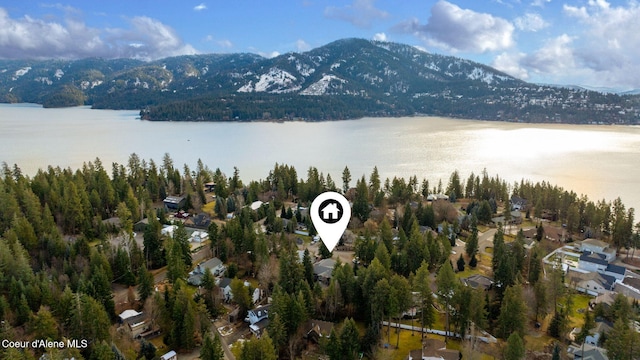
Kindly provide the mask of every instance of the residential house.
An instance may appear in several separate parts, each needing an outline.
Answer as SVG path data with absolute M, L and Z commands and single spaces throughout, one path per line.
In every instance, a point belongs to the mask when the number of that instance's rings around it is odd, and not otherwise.
M 492 218 L 492 222 L 497 225 L 499 223 L 512 225 L 513 224 L 517 225 L 522 223 L 522 214 L 519 210 L 514 210 L 510 212 L 510 218 L 508 222 L 506 220 L 504 216 L 501 216 Z
M 611 248 L 609 244 L 600 240 L 590 238 L 582 241 L 580 247 L 580 251 L 585 252 L 589 252 L 598 254 L 603 255 L 604 260 L 610 263 L 614 261 L 616 257 L 616 253 L 615 249 Z
M 477 274 L 470 276 L 466 278 L 462 278 L 460 279 L 463 284 L 470 287 L 474 289 L 478 289 L 479 288 L 485 291 L 490 290 L 494 283 L 493 279 L 483 275 Z
M 263 202 L 258 200 L 259 201 L 255 201 L 252 203 L 250 205 L 251 210 L 256 211 L 264 204 Z
M 573 359 L 578 360 L 609 360 L 606 354 L 606 350 L 589 344 L 585 344 L 584 347 L 580 344 L 573 344 L 568 347 L 567 352 L 570 356 L 573 355 Z
M 221 291 L 222 299 L 226 302 L 233 300 L 233 295 L 231 290 L 231 286 L 230 286 L 232 279 L 225 277 L 221 277 L 223 278 L 218 278 L 217 277 L 216 282 Z M 250 287 L 250 283 L 246 281 L 244 283 L 245 288 L 246 287 Z M 255 291 L 253 297 L 255 300 Z
M 320 342 L 320 339 L 324 338 L 328 339 L 333 328 L 334 324 L 330 322 L 314 319 L 310 319 L 306 324 L 304 328 L 305 329 L 305 333 L 304 337 L 309 341 L 316 343 L 316 344 Z
M 458 350 L 446 349 L 446 345 L 444 341 L 439 340 L 435 339 L 425 339 L 422 349 L 411 350 L 407 358 L 409 360 L 460 360 L 460 353 Z
M 177 360 L 177 354 L 175 351 L 171 350 L 160 357 L 161 360 Z
M 177 211 L 184 207 L 186 203 L 186 198 L 183 196 L 168 196 L 164 199 L 163 203 L 164 203 L 165 210 L 170 211 Z
M 208 233 L 204 231 L 199 231 L 197 230 L 192 232 L 189 240 L 191 243 L 200 244 L 208 239 Z
M 314 273 L 314 278 L 318 281 L 326 285 L 330 283 L 331 278 L 333 269 L 335 266 L 336 261 L 330 258 L 321 260 L 313 265 Z
M 609 292 L 605 292 L 600 294 L 593 299 L 590 300 L 589 305 L 592 310 L 597 305 L 602 303 L 606 310 L 607 309 L 611 307 L 613 304 L 615 300 L 615 298 L 617 294 L 614 290 Z M 615 291 L 618 284 L 617 284 L 613 286 Z
M 607 260 L 607 256 L 603 254 L 599 253 L 585 251 L 579 258 L 578 268 L 585 271 L 598 272 L 613 277 L 617 280 L 621 281 L 624 279 L 626 272 L 626 268 L 621 266 L 610 264 Z
M 195 286 L 200 286 L 203 277 L 206 271 L 210 271 L 213 276 L 218 276 L 224 273 L 226 269 L 221 260 L 216 257 L 213 258 L 201 263 L 199 263 L 193 271 L 189 273 L 188 283 Z
M 251 310 L 250 309 L 247 316 L 244 320 L 250 323 L 249 329 L 255 336 L 259 338 L 267 327 L 269 323 L 268 314 L 269 309 L 272 305 L 264 305 Z
M 142 233 L 146 230 L 149 225 L 149 220 L 148 218 L 144 218 L 133 225 L 133 231 L 137 232 Z
M 622 282 L 617 282 L 615 286 L 615 291 L 635 300 L 640 300 L 640 278 L 639 278 L 629 276 L 624 278 Z
M 213 182 L 208 182 L 204 184 L 204 187 L 206 192 L 210 192 L 214 191 L 215 187 L 215 183 Z
M 527 200 L 514 195 L 515 196 L 512 196 L 510 201 L 511 205 L 511 210 L 524 211 L 526 210 L 528 204 Z
M 131 310 L 126 310 L 119 315 L 120 321 L 123 325 L 122 325 L 125 330 L 132 338 L 136 338 L 149 329 L 149 325 L 146 320 L 146 316 L 144 313 L 129 309 Z
M 596 296 L 612 290 L 616 281 L 614 277 L 597 272 L 589 272 L 573 269 L 569 269 L 567 273 L 567 277 L 569 285 L 578 291 L 586 293 L 593 296 Z
M 602 319 L 598 319 L 594 328 L 591 330 L 589 335 L 585 339 L 585 343 L 596 346 L 601 345 L 600 343 L 602 336 L 610 332 L 613 328 L 613 324 Z
M 232 279 L 225 277 L 218 279 L 217 284 L 221 291 L 223 300 L 228 303 L 232 298 L 231 289 L 230 284 Z
M 270 304 L 266 305 L 265 305 L 257 307 L 248 311 L 247 318 L 246 316 L 245 321 L 251 323 L 249 324 L 254 324 L 264 319 L 268 318 L 268 312 L 271 306 Z
M 161 230 L 161 235 L 163 235 L 169 237 L 173 237 L 174 232 L 177 228 L 177 225 L 163 225 L 163 227 Z
M 193 227 L 196 228 L 204 230 L 208 228 L 211 222 L 211 219 L 209 215 L 205 213 L 201 213 L 191 217 L 184 222 L 185 226 Z

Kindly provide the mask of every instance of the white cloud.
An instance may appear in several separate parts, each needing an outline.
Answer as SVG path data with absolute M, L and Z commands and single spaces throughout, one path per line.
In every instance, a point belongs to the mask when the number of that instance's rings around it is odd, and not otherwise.
M 0 58 L 67 58 L 102 57 L 108 58 L 125 57 L 144 59 L 155 59 L 163 57 L 197 53 L 191 45 L 184 43 L 173 29 L 157 20 L 147 17 L 136 17 L 129 19 L 129 28 L 118 28 L 100 29 L 89 27 L 82 21 L 74 18 L 67 18 L 63 23 L 38 19 L 27 16 L 17 19 L 11 18 L 5 8 L 0 8 Z
M 546 3 L 550 3 L 552 1 L 550 0 L 535 0 L 531 2 L 531 6 L 538 7 L 544 7 Z
M 523 53 L 507 53 L 505 52 L 498 55 L 493 61 L 492 66 L 493 67 L 510 75 L 522 80 L 529 80 L 529 73 L 527 69 L 521 66 L 520 62 L 526 55 Z
M 577 7 L 564 4 L 563 7 L 563 12 L 568 16 L 581 19 L 588 19 L 589 15 L 586 8 L 584 6 L 582 7 Z
M 311 46 L 303 40 L 302 39 L 298 39 L 295 44 L 296 51 L 301 52 L 307 51 L 311 49 Z
M 574 39 L 565 33 L 545 43 L 547 44 L 533 53 L 522 58 L 522 63 L 532 70 L 536 72 L 548 74 L 560 74 L 564 73 L 568 70 L 576 67 L 576 60 L 571 45 Z
M 216 43 L 219 46 L 225 48 L 232 48 L 233 46 L 233 44 L 230 40 L 226 39 L 220 39 L 222 40 L 217 40 Z
M 198 5 L 193 8 L 194 11 L 202 11 L 207 9 L 207 7 L 205 3 L 202 3 Z
M 263 52 L 259 51 L 258 54 L 259 55 L 266 58 L 273 58 L 278 56 L 281 54 L 277 51 L 267 52 Z
M 216 39 L 213 35 L 209 34 L 202 40 L 205 42 L 210 42 L 214 43 L 220 47 L 225 48 L 232 48 L 233 44 L 230 40 L 226 39 Z
M 454 4 L 441 0 L 434 5 L 431 10 L 431 15 L 427 23 L 423 25 L 415 18 L 396 25 L 395 30 L 408 33 L 412 33 L 424 40 L 427 44 L 455 52 L 459 51 L 480 53 L 507 49 L 514 45 L 513 35 L 514 27 L 510 22 L 502 18 L 486 13 L 480 13 L 470 10 L 461 8 Z
M 327 6 L 324 11 L 324 17 L 337 19 L 349 22 L 358 27 L 365 28 L 369 28 L 374 20 L 387 18 L 390 15 L 385 11 L 376 8 L 374 5 L 375 0 L 354 0 L 352 4 L 341 7 L 331 6 Z
M 579 7 L 563 6 L 564 14 L 577 20 L 582 29 L 575 34 L 576 39 L 573 46 L 576 59 L 583 70 L 592 72 L 590 83 L 596 85 L 605 85 L 620 84 L 633 87 L 640 87 L 640 74 L 637 70 L 640 66 L 640 4 L 633 0 L 622 6 L 612 6 L 605 0 L 590 0 L 586 7 Z
M 542 18 L 542 16 L 536 13 L 526 13 L 524 16 L 518 17 L 514 19 L 514 23 L 517 28 L 522 31 L 536 32 L 545 28 L 549 26 L 549 23 Z
M 385 33 L 377 33 L 373 36 L 373 40 L 380 41 L 388 41 L 388 37 L 387 36 Z

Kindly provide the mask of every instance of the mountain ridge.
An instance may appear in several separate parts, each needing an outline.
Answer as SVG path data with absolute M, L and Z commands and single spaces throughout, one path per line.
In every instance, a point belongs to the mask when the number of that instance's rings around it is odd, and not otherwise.
M 37 60 L 0 60 L 0 102 L 33 102 L 52 107 L 87 104 L 95 108 L 141 110 L 142 118 L 152 120 L 233 121 L 305 119 L 309 120 L 328 120 L 369 116 L 403 116 L 422 114 L 478 119 L 535 122 L 577 122 L 638 123 L 638 97 L 607 94 L 582 89 L 530 84 L 483 64 L 460 58 L 430 53 L 405 44 L 350 38 L 337 40 L 323 46 L 300 53 L 291 52 L 271 58 L 249 53 L 189 55 L 167 58 L 149 62 L 129 59 Z

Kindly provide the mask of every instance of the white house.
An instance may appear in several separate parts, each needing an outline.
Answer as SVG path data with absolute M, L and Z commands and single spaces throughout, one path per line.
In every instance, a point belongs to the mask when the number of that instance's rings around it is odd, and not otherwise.
M 616 253 L 615 249 L 612 249 L 609 244 L 600 240 L 594 239 L 589 238 L 582 241 L 580 248 L 580 252 L 588 252 L 603 255 L 603 259 L 608 263 L 610 263 L 616 259 Z
M 160 357 L 161 360 L 177 360 L 177 353 L 174 351 L 172 350 L 168 352 Z
M 247 318 L 244 319 L 250 323 L 249 328 L 254 335 L 259 338 L 263 332 L 267 327 L 269 323 L 268 314 L 269 309 L 271 305 L 264 305 L 248 311 Z
M 268 318 L 268 312 L 271 306 L 269 303 L 268 305 L 264 305 L 248 311 L 248 314 L 244 321 L 246 321 L 253 325 L 254 324 L 264 319 Z

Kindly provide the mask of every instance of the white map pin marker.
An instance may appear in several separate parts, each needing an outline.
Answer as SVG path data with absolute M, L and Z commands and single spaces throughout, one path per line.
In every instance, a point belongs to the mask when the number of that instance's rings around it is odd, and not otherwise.
M 316 197 L 311 204 L 310 211 L 312 221 L 314 226 L 328 250 L 331 252 L 338 243 L 350 220 L 351 214 L 351 209 L 348 200 L 342 195 L 336 192 L 324 192 Z

